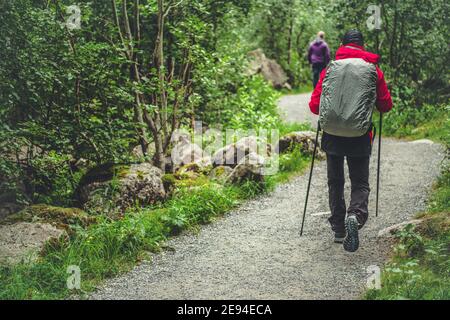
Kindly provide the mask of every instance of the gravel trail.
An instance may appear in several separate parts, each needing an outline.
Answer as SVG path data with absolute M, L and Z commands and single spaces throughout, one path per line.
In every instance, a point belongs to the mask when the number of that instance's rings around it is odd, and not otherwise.
M 304 94 L 283 96 L 278 102 L 279 107 L 282 118 L 285 122 L 290 123 L 301 123 L 306 122 L 310 124 L 313 128 L 317 128 L 318 116 L 311 113 L 308 106 L 311 95 L 312 94 L 308 93 Z
M 327 218 L 328 205 L 326 171 L 325 162 L 319 163 L 315 170 L 304 237 L 299 236 L 300 224 L 307 183 L 307 174 L 298 177 L 289 183 L 280 186 L 272 193 L 249 202 L 212 224 L 202 227 L 199 234 L 185 234 L 170 240 L 167 244 L 171 249 L 155 255 L 128 273 L 108 281 L 92 295 L 90 299 L 358 299 L 364 290 L 367 276 L 366 269 L 374 265 L 381 266 L 386 261 L 390 246 L 377 236 L 379 230 L 410 219 L 425 208 L 428 191 L 438 174 L 444 152 L 441 146 L 428 141 L 408 142 L 385 138 L 382 151 L 382 159 L 380 217 L 376 218 L 372 214 L 361 234 L 361 248 L 357 253 L 351 254 L 344 251 L 341 245 L 334 244 Z M 288 119 L 306 120 L 308 95 L 287 96 L 280 101 L 280 107 Z M 376 173 L 376 157 L 372 157 L 371 185 L 374 192 Z M 370 213 L 374 213 L 375 192 L 371 193 Z M 346 198 L 349 198 L 349 183 L 347 177 Z

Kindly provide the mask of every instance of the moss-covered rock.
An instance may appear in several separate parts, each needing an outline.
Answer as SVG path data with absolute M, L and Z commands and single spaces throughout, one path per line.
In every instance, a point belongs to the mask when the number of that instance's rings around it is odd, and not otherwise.
M 170 166 L 174 172 L 178 171 L 182 167 L 194 163 L 202 168 L 207 167 L 212 165 L 211 158 L 203 151 L 201 147 L 194 143 L 192 143 L 190 135 L 187 133 L 176 133 L 172 136 L 172 140 L 171 140 L 173 147 L 170 152 L 171 157 L 170 158 L 171 165 Z
M 209 177 L 210 179 L 216 181 L 220 183 L 225 183 L 232 172 L 234 170 L 230 167 L 226 166 L 220 166 L 215 168 L 210 172 Z
M 165 174 L 164 176 L 163 174 L 162 180 L 166 193 L 171 193 L 176 187 L 177 180 L 174 174 Z
M 177 176 L 181 176 L 186 175 L 189 177 L 193 176 L 192 173 L 195 173 L 199 175 L 208 175 L 209 173 L 212 169 L 212 165 L 206 165 L 206 166 L 200 163 L 190 163 L 183 166 L 179 169 L 176 171 L 175 175 Z
M 194 176 L 196 177 L 178 179 L 176 182 L 176 187 L 179 188 L 194 188 L 203 186 L 209 183 L 210 183 L 210 181 L 208 177 L 203 175 L 198 175 L 200 176 Z
M 102 165 L 97 166 L 89 170 L 82 178 L 79 183 L 78 188 L 81 188 L 94 182 L 101 182 L 110 181 L 113 177 L 118 176 L 124 176 L 130 170 L 130 165 L 118 164 L 107 163 Z
M 227 178 L 227 182 L 238 184 L 247 181 L 251 181 L 259 183 L 263 183 L 265 179 L 264 178 L 264 172 L 265 158 L 255 153 L 251 153 L 243 159 L 241 161 L 232 171 L 230 175 Z
M 290 133 L 280 138 L 277 148 L 276 148 L 280 154 L 283 154 L 292 152 L 298 148 L 303 154 L 308 155 L 312 155 L 314 151 L 315 143 L 316 133 L 309 131 L 299 131 Z M 325 155 L 323 151 L 320 150 L 320 144 L 316 155 L 318 159 L 324 159 Z
M 255 136 L 250 136 L 241 139 L 235 143 L 226 146 L 216 151 L 212 159 L 214 167 L 221 166 L 228 166 L 234 168 L 247 156 L 252 153 L 258 153 L 266 157 L 270 156 L 272 152 L 272 148 L 270 144 L 268 144 L 266 140 Z
M 165 199 L 166 194 L 162 179 L 162 171 L 149 163 L 141 163 L 143 164 L 120 165 L 103 165 L 89 171 L 81 180 L 76 192 L 76 197 L 80 206 L 89 212 L 94 212 L 106 214 L 113 218 L 120 217 L 129 207 L 150 205 Z
M 190 187 L 196 187 L 201 186 L 209 182 L 208 175 L 212 169 L 212 165 L 204 166 L 198 163 L 192 163 L 185 165 L 178 169 L 174 175 L 175 181 L 175 185 L 177 188 Z
M 85 227 L 96 222 L 95 217 L 91 217 L 84 211 L 78 208 L 68 208 L 56 207 L 44 204 L 36 204 L 28 207 L 4 220 L 3 224 L 9 224 L 19 222 L 36 222 L 49 223 L 58 227 L 66 229 L 71 225 L 79 225 Z

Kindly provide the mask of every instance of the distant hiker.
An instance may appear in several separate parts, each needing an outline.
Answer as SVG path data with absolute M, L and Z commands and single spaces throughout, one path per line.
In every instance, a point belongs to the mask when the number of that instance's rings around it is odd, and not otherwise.
M 358 30 L 351 30 L 343 36 L 342 44 L 336 54 L 336 61 L 331 62 L 328 68 L 321 73 L 319 81 L 312 95 L 309 107 L 314 114 L 320 114 L 319 121 L 321 128 L 324 132 L 322 139 L 322 149 L 327 153 L 327 162 L 329 194 L 329 203 L 332 215 L 329 220 L 335 235 L 335 243 L 344 243 L 344 250 L 354 253 L 359 247 L 358 230 L 364 226 L 368 218 L 368 205 L 370 189 L 369 184 L 369 163 L 372 150 L 373 136 L 372 116 L 374 104 L 382 114 L 390 111 L 393 106 L 391 96 L 386 84 L 383 73 L 377 65 L 380 57 L 376 54 L 365 51 L 364 46 L 363 35 Z M 344 195 L 344 160 L 346 156 L 351 183 L 351 201 L 347 210 Z
M 317 37 L 310 45 L 308 54 L 308 58 L 309 62 L 312 66 L 313 76 L 313 88 L 315 88 L 319 80 L 319 77 L 324 68 L 327 66 L 330 60 L 330 51 L 328 46 L 324 39 L 325 39 L 325 34 L 323 31 L 319 31 Z

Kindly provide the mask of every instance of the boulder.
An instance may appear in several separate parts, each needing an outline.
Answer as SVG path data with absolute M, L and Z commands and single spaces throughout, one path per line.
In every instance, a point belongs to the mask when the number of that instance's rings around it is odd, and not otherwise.
M 92 217 L 82 210 L 78 208 L 69 208 L 57 207 L 45 204 L 38 204 L 29 206 L 17 213 L 9 216 L 3 222 L 8 224 L 20 222 L 32 222 L 49 223 L 61 229 L 64 229 L 68 231 L 71 225 L 77 225 L 85 227 L 89 226 L 91 224 L 96 222 L 95 217 Z
M 264 171 L 265 158 L 255 153 L 250 153 L 244 158 L 243 158 L 230 174 L 227 179 L 228 182 L 235 183 L 239 183 L 243 182 L 247 180 L 258 182 L 264 182 Z
M 267 58 L 262 49 L 258 49 L 248 53 L 249 62 L 249 66 L 247 70 L 246 74 L 249 75 L 261 74 L 267 81 L 271 83 L 274 88 L 278 89 L 285 88 L 283 87 L 289 88 L 290 86 L 287 82 L 288 78 L 285 72 L 279 64 L 274 60 Z
M 201 176 L 201 171 L 198 166 L 194 163 L 189 165 L 184 166 L 177 170 L 175 174 L 174 175 L 177 180 L 196 179 Z
M 112 164 L 100 166 L 89 171 L 82 179 L 77 189 L 76 193 L 80 206 L 87 211 L 105 211 L 112 214 L 117 213 L 121 214 L 127 209 L 137 204 L 143 206 L 152 204 L 165 199 L 166 195 L 162 179 L 162 171 L 148 163 L 141 164 L 121 165 L 114 165 Z
M 311 131 L 301 131 L 297 132 L 293 132 L 288 134 L 280 139 L 278 145 L 278 150 L 280 154 L 291 152 L 296 148 L 299 147 L 301 152 L 308 155 L 312 155 L 314 151 L 316 133 Z M 316 157 L 319 159 L 325 159 L 326 155 L 320 148 L 320 141 L 317 150 Z
M 172 150 L 170 159 L 165 159 L 167 163 L 170 160 L 172 172 L 175 172 L 184 166 L 194 163 L 198 165 L 203 168 L 213 165 L 211 159 L 207 154 L 205 154 L 201 147 L 196 144 L 191 142 L 190 136 L 186 134 L 187 135 L 175 135 L 171 142 L 175 144 Z
M 152 142 L 147 145 L 147 155 L 144 155 L 141 145 L 138 145 L 132 149 L 131 154 L 133 157 L 134 158 L 141 161 L 147 159 L 152 158 L 156 152 L 155 149 L 155 144 Z
M 254 136 L 249 136 L 251 137 L 246 137 L 233 144 L 231 144 L 220 149 L 214 154 L 212 160 L 213 166 L 229 166 L 233 168 L 237 166 L 245 157 L 251 153 L 258 153 L 258 146 L 264 149 L 259 153 L 265 156 L 270 156 L 271 152 L 271 146 L 261 139 Z
M 232 172 L 234 170 L 230 167 L 226 166 L 219 166 L 213 169 L 212 169 L 209 175 L 209 178 L 214 181 L 216 181 L 220 183 L 225 183 Z
M 203 162 L 200 160 L 199 162 L 195 162 L 184 165 L 176 171 L 175 176 L 179 179 L 192 178 L 196 178 L 202 175 L 208 175 L 212 168 L 212 165 L 210 161 L 208 162 Z
M 65 234 L 64 230 L 61 230 L 50 224 L 43 223 L 19 222 L 12 224 L 0 225 L 0 264 L 14 265 L 22 261 L 27 262 L 35 260 L 48 241 L 53 239 L 57 239 Z

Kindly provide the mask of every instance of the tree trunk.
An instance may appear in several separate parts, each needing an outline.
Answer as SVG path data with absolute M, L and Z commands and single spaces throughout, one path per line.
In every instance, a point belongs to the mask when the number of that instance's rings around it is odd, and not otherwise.
M 135 54 L 132 46 L 133 38 L 128 18 L 127 8 L 127 4 L 126 0 L 123 0 L 122 5 L 122 12 L 125 22 L 124 21 L 125 31 L 129 42 L 128 46 L 125 42 L 122 32 L 118 15 L 117 14 L 117 5 L 115 0 L 111 0 L 111 2 L 115 24 L 117 29 L 120 41 L 123 48 L 125 57 L 130 61 L 132 61 L 130 67 L 130 78 L 140 84 L 140 77 L 138 67 L 138 59 L 137 54 Z M 135 102 L 133 106 L 134 114 L 134 120 L 138 125 L 138 139 L 144 155 L 147 153 L 148 142 L 146 137 L 147 133 L 145 128 L 145 124 L 142 111 L 141 99 L 139 97 L 139 93 L 135 91 Z M 134 4 L 135 14 L 135 26 L 139 24 L 139 1 L 135 0 Z M 139 27 L 135 27 L 135 35 L 137 39 L 140 39 L 140 31 Z

